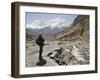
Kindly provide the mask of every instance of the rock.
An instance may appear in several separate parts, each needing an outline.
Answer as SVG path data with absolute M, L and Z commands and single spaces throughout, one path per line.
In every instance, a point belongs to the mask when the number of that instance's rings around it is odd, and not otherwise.
M 48 57 L 58 64 L 59 65 L 78 65 L 85 64 L 89 64 L 89 48 L 80 42 L 76 42 L 78 43 L 71 44 L 67 44 L 67 45 L 53 51 L 49 53 L 48 52 Z

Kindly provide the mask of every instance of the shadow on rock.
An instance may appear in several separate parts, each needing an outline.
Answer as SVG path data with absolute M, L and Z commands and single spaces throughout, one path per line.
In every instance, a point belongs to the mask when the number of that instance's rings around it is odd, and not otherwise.
M 38 61 L 36 65 L 38 66 L 42 66 L 46 64 L 48 62 L 42 58 L 39 60 L 39 63 Z

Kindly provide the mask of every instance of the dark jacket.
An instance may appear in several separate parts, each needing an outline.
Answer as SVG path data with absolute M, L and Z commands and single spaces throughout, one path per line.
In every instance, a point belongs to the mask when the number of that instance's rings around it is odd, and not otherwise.
M 39 36 L 36 40 L 36 44 L 40 46 L 43 46 L 44 45 L 44 41 L 45 41 L 42 36 Z

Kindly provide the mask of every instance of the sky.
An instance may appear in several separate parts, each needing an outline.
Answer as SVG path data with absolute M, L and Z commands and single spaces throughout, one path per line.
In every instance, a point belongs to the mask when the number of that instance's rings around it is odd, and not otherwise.
M 53 13 L 42 13 L 30 12 L 26 12 L 25 15 L 25 22 L 26 28 L 40 29 L 43 28 L 48 27 L 48 26 L 52 28 L 57 27 L 59 28 L 64 27 L 68 27 L 78 15 L 76 14 L 63 14 L 55 13 L 57 14 Z

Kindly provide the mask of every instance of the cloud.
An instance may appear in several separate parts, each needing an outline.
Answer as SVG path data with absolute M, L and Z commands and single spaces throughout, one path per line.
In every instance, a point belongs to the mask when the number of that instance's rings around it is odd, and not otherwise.
M 61 18 L 53 18 L 55 19 L 51 19 L 46 21 L 35 20 L 31 22 L 33 23 L 29 24 L 27 24 L 26 27 L 28 28 L 39 29 L 47 27 L 53 28 L 57 27 L 60 28 L 67 26 L 67 21 L 65 19 Z
M 52 28 L 58 27 L 59 28 L 65 27 L 67 24 L 66 25 L 66 20 L 62 18 L 54 18 L 56 19 L 52 19 L 48 21 L 46 25 L 51 27 Z
M 34 20 L 34 22 L 33 20 L 31 24 L 27 24 L 26 26 L 27 28 L 31 28 L 36 29 L 36 28 L 41 29 L 43 25 L 43 22 L 39 20 Z

